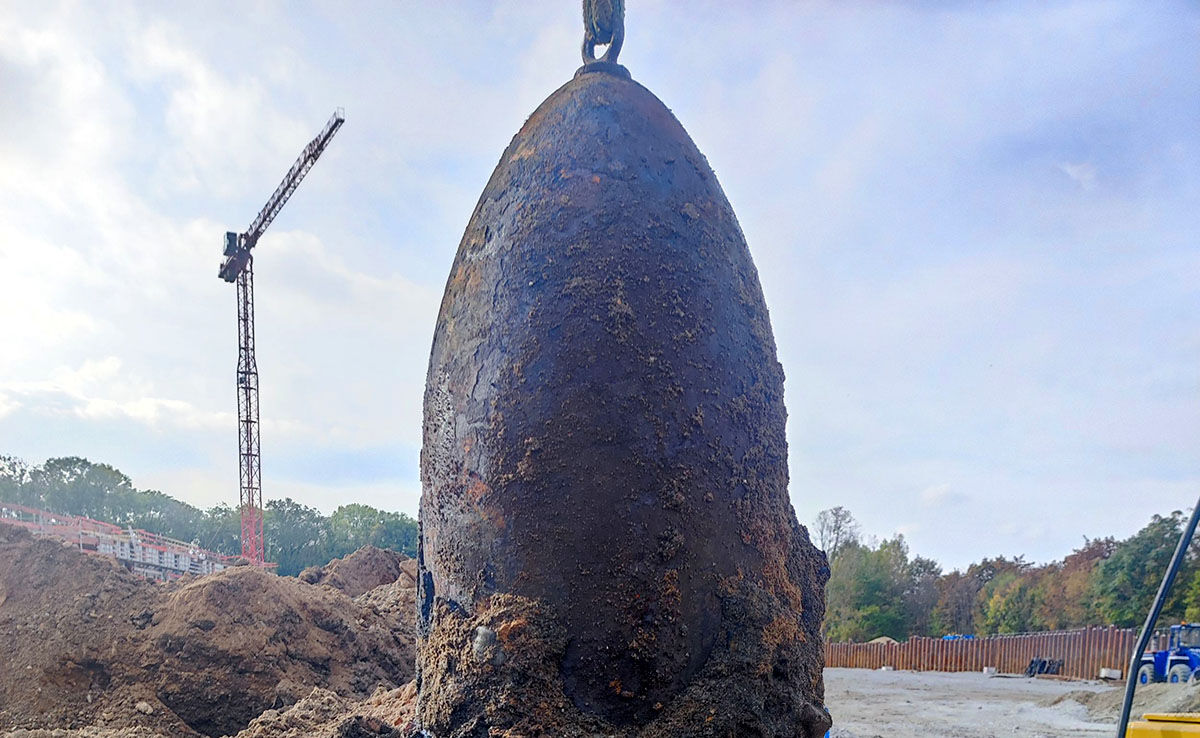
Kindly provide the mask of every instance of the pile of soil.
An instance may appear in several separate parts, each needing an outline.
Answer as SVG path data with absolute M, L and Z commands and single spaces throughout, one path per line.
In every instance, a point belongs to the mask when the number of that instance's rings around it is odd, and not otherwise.
M 267 710 L 235 738 L 400 738 L 406 738 L 413 732 L 410 724 L 415 712 L 416 682 L 411 682 L 403 687 L 393 690 L 379 690 L 372 697 L 360 702 L 352 702 L 328 690 L 317 688 L 304 699 L 284 711 Z
M 140 663 L 153 664 L 157 697 L 196 730 L 207 735 L 233 734 L 266 709 L 290 705 L 308 694 L 315 685 L 361 700 L 382 686 L 393 689 L 412 678 L 413 643 L 373 610 L 357 605 L 342 593 L 244 566 L 193 581 L 173 591 L 155 614 L 140 654 Z
M 1153 683 L 1137 686 L 1130 715 L 1135 719 L 1146 713 L 1200 712 L 1200 688 L 1186 684 Z M 1097 722 L 1115 722 L 1119 717 L 1124 695 L 1124 688 L 1096 691 L 1072 691 L 1053 700 L 1046 704 L 1054 705 L 1067 701 L 1078 702 L 1087 708 L 1089 718 Z
M 140 727 L 113 729 L 89 727 L 81 729 L 71 730 L 56 729 L 50 730 L 36 729 L 32 730 L 20 729 L 10 732 L 0 733 L 3 738 L 174 738 L 174 735 L 165 735 L 154 730 Z
M 123 727 L 139 727 L 180 735 L 196 735 L 192 729 L 164 709 L 146 680 L 128 680 L 128 669 L 140 669 L 136 659 L 149 622 L 165 589 L 131 574 L 113 559 L 88 556 L 52 540 L 36 540 L 22 529 L 0 524 L 0 638 L 4 638 L 5 668 L 0 669 L 0 729 L 29 728 L 76 728 L 116 721 Z M 151 713 L 136 709 L 141 702 L 151 706 Z
M 245 566 L 165 584 L 137 578 L 113 559 L 89 556 L 53 540 L 33 538 L 24 530 L 0 524 L 0 632 L 5 668 L 0 670 L 0 731 L 53 730 L 55 735 L 95 736 L 116 735 L 219 736 L 236 734 L 268 711 L 279 711 L 311 697 L 317 687 L 350 705 L 393 693 L 412 679 L 415 635 L 412 585 L 403 586 L 404 560 L 389 552 L 368 553 L 358 562 L 353 555 L 331 565 L 328 577 L 353 590 L 368 578 L 366 561 L 385 561 L 384 592 L 363 591 L 359 603 L 333 585 L 322 587 Z M 276 735 L 261 729 L 255 736 Z
M 412 663 L 415 657 L 415 647 L 416 589 L 414 580 L 402 578 L 394 582 L 377 587 L 353 598 L 355 602 L 379 615 L 393 630 L 396 637 L 406 645 L 408 663 Z
M 351 597 L 356 597 L 378 587 L 406 580 L 412 588 L 416 586 L 416 561 L 397 552 L 368 545 L 341 559 L 335 559 L 325 566 L 305 568 L 298 577 L 308 584 L 324 584 L 339 590 Z
M 233 738 L 409 738 L 417 732 L 411 723 L 415 714 L 416 686 L 415 681 L 393 690 L 380 689 L 368 699 L 355 702 L 329 690 L 316 688 L 305 698 L 287 708 L 266 710 Z M 165 734 L 148 728 L 104 728 L 88 727 L 74 730 L 19 730 L 0 734 L 5 738 L 174 738 L 175 734 Z

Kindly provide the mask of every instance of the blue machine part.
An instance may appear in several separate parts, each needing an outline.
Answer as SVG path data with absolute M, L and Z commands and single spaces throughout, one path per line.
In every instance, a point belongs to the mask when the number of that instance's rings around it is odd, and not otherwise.
M 1200 637 L 1200 624 L 1183 624 L 1170 626 L 1168 645 L 1167 649 L 1144 654 L 1141 661 L 1141 667 L 1136 676 L 1139 683 L 1160 682 L 1178 683 L 1200 678 Z

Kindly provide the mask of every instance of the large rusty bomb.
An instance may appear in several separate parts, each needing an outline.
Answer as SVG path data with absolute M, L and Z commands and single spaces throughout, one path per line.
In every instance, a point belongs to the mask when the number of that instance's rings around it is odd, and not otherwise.
M 668 108 L 617 65 L 589 65 L 538 107 L 506 150 L 479 200 L 455 257 L 436 327 L 425 395 L 420 596 L 419 720 L 429 735 L 818 736 L 829 724 L 821 703 L 823 589 L 828 567 L 797 521 L 788 499 L 783 380 L 759 280 L 737 220 L 710 167 Z

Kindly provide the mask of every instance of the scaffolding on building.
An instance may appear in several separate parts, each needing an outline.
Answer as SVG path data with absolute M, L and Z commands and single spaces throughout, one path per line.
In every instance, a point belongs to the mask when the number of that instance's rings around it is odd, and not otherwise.
M 56 513 L 7 502 L 0 502 L 0 522 L 27 529 L 36 536 L 59 540 L 85 553 L 115 558 L 134 573 L 150 579 L 169 580 L 188 574 L 199 575 L 210 574 L 232 566 L 235 558 L 201 548 L 196 542 L 188 543 L 130 527 L 123 527 L 81 516 Z

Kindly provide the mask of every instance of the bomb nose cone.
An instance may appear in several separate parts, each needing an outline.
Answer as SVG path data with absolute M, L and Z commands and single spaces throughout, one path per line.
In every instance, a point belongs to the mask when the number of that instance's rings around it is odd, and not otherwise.
M 419 715 L 423 727 L 436 737 L 499 734 L 663 736 L 821 736 L 829 722 L 821 704 L 823 589 L 828 569 L 795 517 L 788 499 L 783 381 L 758 276 L 733 212 L 707 162 L 666 106 L 614 64 L 590 65 L 543 103 L 513 138 L 479 200 L 455 257 L 438 318 L 426 386 L 421 501 Z

